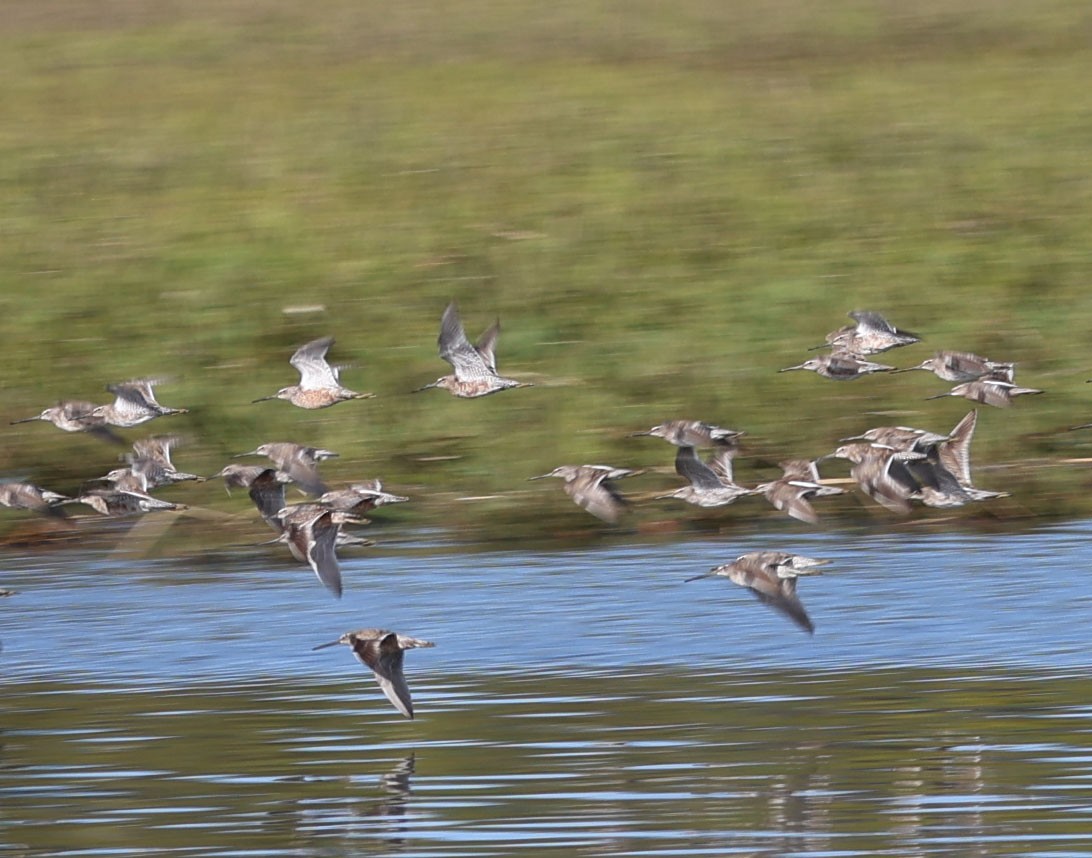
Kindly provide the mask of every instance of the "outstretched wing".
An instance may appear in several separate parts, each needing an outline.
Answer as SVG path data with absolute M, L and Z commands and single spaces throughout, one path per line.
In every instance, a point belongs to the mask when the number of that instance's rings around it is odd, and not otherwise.
M 339 378 L 337 370 L 329 365 L 326 359 L 326 354 L 334 342 L 334 337 L 324 337 L 310 342 L 298 348 L 290 359 L 290 364 L 300 373 L 301 379 L 299 387 L 306 390 L 339 387 Z
M 494 376 L 495 372 L 491 370 L 492 358 L 488 361 L 467 339 L 456 305 L 453 301 L 446 307 L 441 320 L 441 326 L 438 342 L 440 357 L 452 366 L 457 380 L 462 381 L 476 380 Z M 495 345 L 496 333 L 491 344 L 483 336 L 483 341 L 488 346 Z

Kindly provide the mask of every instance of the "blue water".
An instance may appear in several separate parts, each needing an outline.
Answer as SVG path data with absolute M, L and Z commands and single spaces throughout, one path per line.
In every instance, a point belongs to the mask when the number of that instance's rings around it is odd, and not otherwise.
M 435 641 L 437 648 L 409 654 L 417 672 L 488 669 L 528 671 L 670 665 L 848 670 L 890 665 L 972 667 L 995 665 L 1060 668 L 1088 667 L 1091 661 L 1088 629 L 1092 620 L 1092 524 L 1076 523 L 1008 536 L 902 532 L 758 537 L 745 542 L 710 540 L 614 545 L 547 552 L 460 552 L 439 547 L 342 552 L 345 598 L 335 601 L 308 570 L 286 559 L 280 546 L 247 549 L 231 559 L 134 561 L 69 552 L 7 559 L 0 584 L 19 593 L 0 602 L 1 661 L 8 681 L 85 677 L 98 681 L 163 682 L 216 678 L 311 677 L 344 673 L 348 650 L 310 651 L 313 646 L 360 627 L 382 627 Z M 683 581 L 749 550 L 784 550 L 832 559 L 823 576 L 801 579 L 798 592 L 817 627 L 811 638 L 725 578 Z

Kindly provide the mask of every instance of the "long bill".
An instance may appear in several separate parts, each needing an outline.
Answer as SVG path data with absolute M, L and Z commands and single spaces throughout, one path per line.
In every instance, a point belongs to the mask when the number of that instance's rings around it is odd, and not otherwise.
M 37 416 L 33 417 L 25 418 L 21 419 L 12 421 L 11 420 L 10 425 L 15 425 L 40 420 L 40 417 Z
M 325 643 L 321 644 L 312 648 L 312 651 L 315 651 L 339 645 L 342 641 L 339 639 Z

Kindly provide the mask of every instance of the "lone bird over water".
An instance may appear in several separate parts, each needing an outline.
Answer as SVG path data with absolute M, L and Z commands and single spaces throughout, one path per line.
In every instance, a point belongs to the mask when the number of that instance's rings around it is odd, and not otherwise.
M 367 399 L 375 397 L 373 393 L 358 393 L 341 386 L 339 378 L 340 367 L 329 365 L 326 359 L 326 354 L 335 341 L 333 337 L 324 337 L 310 342 L 298 348 L 290 359 L 290 363 L 300 374 L 300 384 L 279 389 L 275 394 L 257 399 L 252 402 L 283 399 L 298 407 L 305 409 L 317 409 L 329 407 L 340 402 L 355 399 Z
M 642 472 L 601 465 L 563 465 L 546 474 L 529 478 L 533 480 L 554 477 L 564 479 L 564 490 L 574 502 L 595 516 L 610 523 L 615 523 L 628 506 L 627 502 L 612 484 L 612 480 L 638 474 Z
M 848 314 L 857 324 L 850 326 L 845 326 L 827 335 L 824 342 L 836 351 L 843 351 L 862 356 L 880 353 L 893 348 L 920 342 L 921 338 L 917 334 L 898 329 L 877 312 L 856 310 Z M 822 348 L 825 346 L 817 346 L 813 348 Z
M 49 422 L 65 432 L 84 432 L 102 440 L 122 445 L 126 442 L 107 427 L 104 417 L 93 415 L 97 406 L 91 402 L 75 400 L 64 400 L 53 406 L 42 411 L 38 416 L 12 421 L 12 425 L 40 420 Z
M 815 372 L 821 376 L 835 380 L 852 380 L 871 373 L 892 371 L 894 367 L 868 361 L 854 354 L 846 352 L 834 352 L 830 354 L 810 359 L 801 364 L 782 369 L 778 372 L 785 372 L 795 370 L 807 370 Z
M 155 398 L 154 387 L 161 382 L 157 379 L 142 379 L 108 385 L 106 389 L 115 395 L 115 403 L 95 407 L 91 413 L 90 419 L 100 418 L 107 424 L 124 428 L 134 427 L 157 417 L 189 413 L 187 409 L 169 408 L 161 405 Z
M 401 635 L 382 629 L 364 629 L 344 634 L 339 639 L 313 647 L 313 651 L 342 644 L 350 646 L 356 658 L 373 672 L 382 691 L 399 712 L 407 718 L 413 719 L 414 715 L 410 691 L 403 672 L 404 651 L 413 648 L 430 648 L 436 646 L 432 642 Z
M 785 615 L 810 635 L 814 632 L 814 626 L 796 593 L 797 576 L 822 574 L 817 567 L 826 565 L 831 561 L 774 551 L 744 553 L 728 564 L 714 567 L 707 573 L 689 578 L 688 582 L 708 577 L 721 576 L 726 577 L 734 583 L 747 588 L 761 601 Z
M 439 356 L 453 367 L 454 374 L 442 376 L 434 382 L 419 388 L 415 392 L 433 388 L 443 388 L 460 398 L 475 398 L 491 394 L 505 389 L 531 386 L 530 384 L 499 376 L 496 367 L 495 350 L 500 331 L 499 320 L 486 330 L 476 345 L 470 343 L 466 336 L 455 302 L 450 302 L 443 312 L 438 340 Z
M 631 434 L 630 437 L 659 437 L 671 444 L 681 447 L 700 447 L 732 445 L 746 433 L 713 425 L 701 421 L 679 419 L 665 422 L 646 431 Z

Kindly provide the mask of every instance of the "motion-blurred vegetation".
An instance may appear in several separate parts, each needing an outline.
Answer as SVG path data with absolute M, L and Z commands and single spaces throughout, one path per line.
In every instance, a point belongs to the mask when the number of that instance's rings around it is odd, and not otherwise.
M 948 430 L 971 406 L 961 399 L 924 400 L 946 387 L 926 372 L 841 383 L 776 369 L 796 363 L 854 308 L 876 309 L 926 341 L 879 358 L 906 367 L 945 347 L 1018 362 L 1017 382 L 1049 391 L 1005 411 L 983 408 L 973 454 L 981 487 L 1014 491 L 1014 499 L 959 512 L 957 518 L 1088 514 L 1089 466 L 1063 461 L 1092 454 L 1092 434 L 1065 430 L 1092 419 L 1092 251 L 1091 14 L 1080 0 L 723 3 L 718 0 L 538 3 L 201 0 L 180 4 L 43 0 L 8 5 L 0 19 L 0 185 L 0 317 L 4 347 L 2 419 L 24 418 L 64 397 L 107 401 L 106 382 L 161 375 L 160 401 L 193 410 L 125 433 L 179 432 L 191 442 L 174 454 L 180 469 L 210 473 L 263 440 L 293 440 L 340 451 L 324 472 L 332 482 L 376 476 L 419 502 L 391 513 L 422 524 L 503 530 L 545 521 L 597 528 L 554 484 L 524 481 L 567 461 L 662 467 L 635 491 L 673 486 L 670 446 L 625 435 L 672 417 L 701 418 L 749 433 L 736 475 L 745 484 L 773 477 L 778 458 L 829 453 L 837 439 L 885 422 Z M 537 385 L 472 402 L 411 390 L 447 371 L 434 351 L 440 312 L 455 297 L 472 339 L 500 315 L 499 369 Z M 0 470 L 67 493 L 113 466 L 116 449 L 34 423 L 5 429 Z M 314 413 L 252 400 L 296 381 L 287 359 L 298 344 L 330 333 L 346 386 L 378 396 Z M 727 522 L 760 515 L 775 527 L 801 528 L 755 500 L 712 514 L 663 502 L 644 517 Z M 247 500 L 208 483 L 167 490 L 172 500 L 242 511 Z

